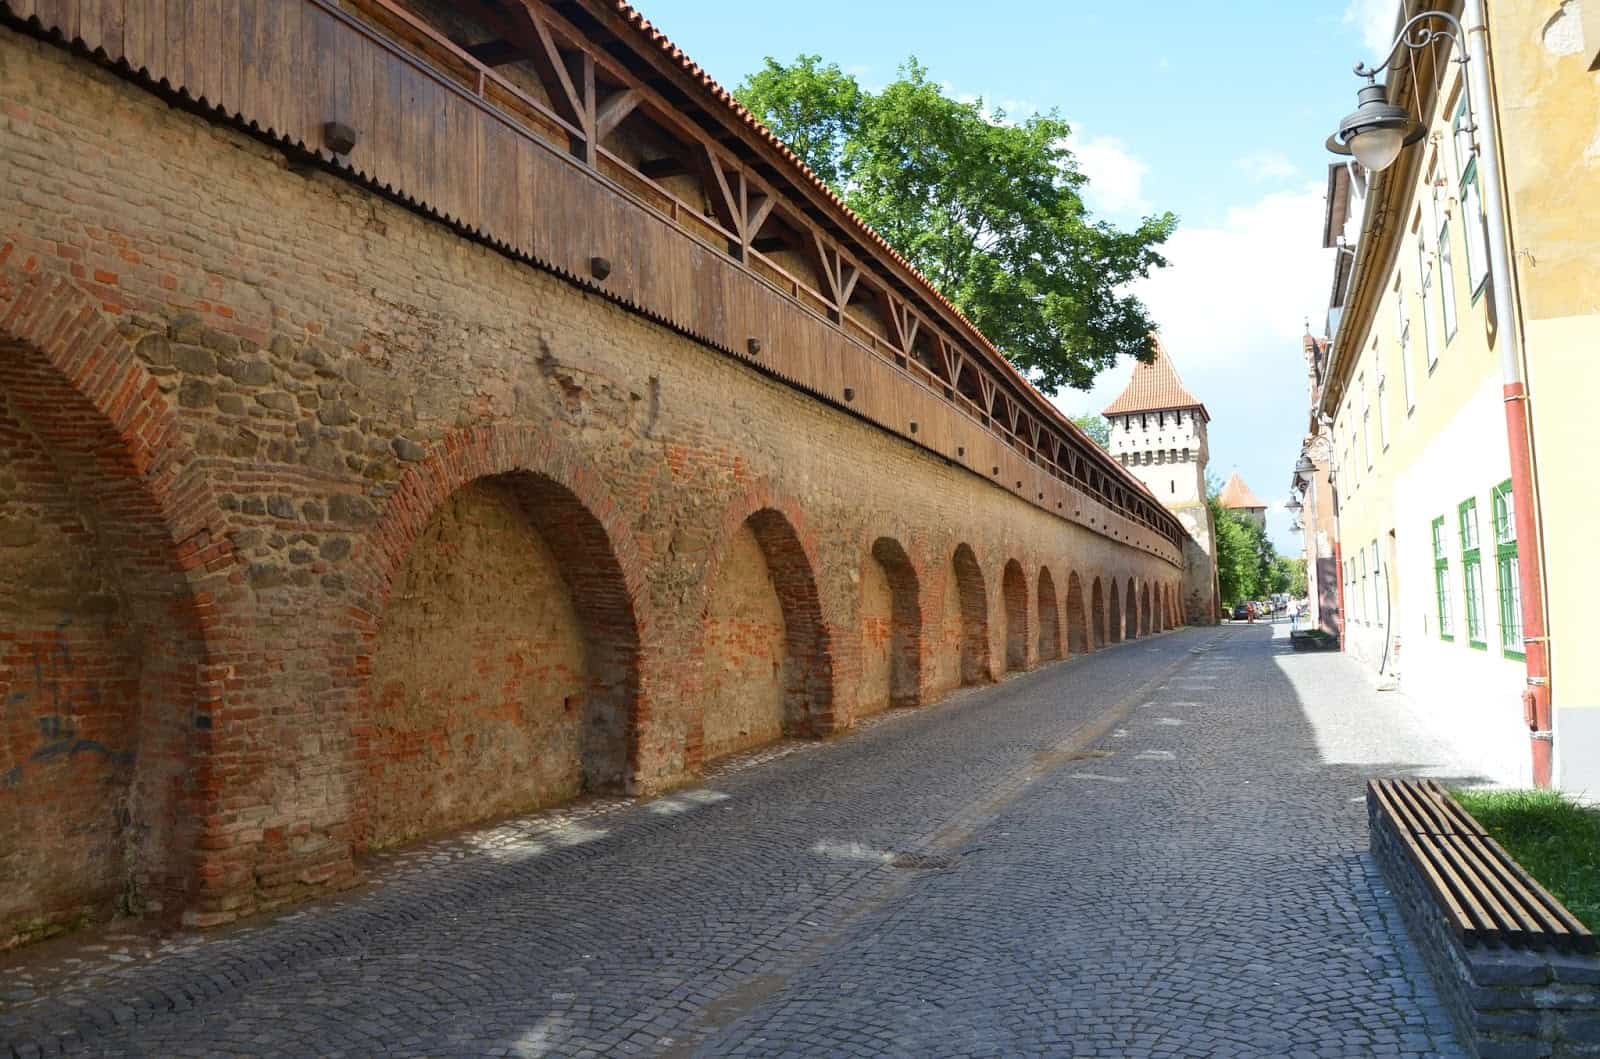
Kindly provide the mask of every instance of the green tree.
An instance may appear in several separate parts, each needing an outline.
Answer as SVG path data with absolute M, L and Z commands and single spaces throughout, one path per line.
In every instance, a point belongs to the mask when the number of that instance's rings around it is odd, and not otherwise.
M 738 87 L 735 94 L 967 315 L 1034 383 L 1048 392 L 1067 386 L 1088 389 L 1096 375 L 1126 355 L 1148 360 L 1153 354 L 1151 318 L 1127 286 L 1167 263 L 1157 250 L 1176 227 L 1172 213 L 1150 217 L 1128 232 L 1092 218 L 1080 197 L 1086 182 L 1068 145 L 1072 129 L 1053 112 L 1011 123 L 1001 111 L 987 112 L 982 102 L 951 99 L 914 58 L 901 68 L 899 78 L 880 92 L 868 92 L 834 65 L 823 66 L 817 56 L 801 56 L 789 66 L 771 60 Z
M 842 194 L 846 185 L 842 165 L 846 146 L 859 128 L 863 93 L 856 81 L 834 64 L 823 65 L 821 56 L 801 54 L 787 67 L 767 57 L 762 69 L 746 78 L 737 91 L 737 97 L 797 154 L 825 182 Z
M 1249 527 L 1230 509 L 1223 507 L 1213 492 L 1208 498 L 1214 530 L 1214 553 L 1217 566 L 1220 593 L 1225 604 L 1257 598 L 1259 570 L 1255 546 Z
M 1277 578 L 1277 556 L 1275 548 L 1263 527 L 1240 517 L 1249 536 L 1255 567 L 1255 594 L 1257 598 L 1281 590 L 1273 587 Z
M 1081 429 L 1098 445 L 1103 449 L 1109 449 L 1110 435 L 1109 424 L 1103 416 L 1091 413 L 1070 418 Z
M 1281 556 L 1277 559 L 1274 591 L 1285 592 L 1297 598 L 1309 594 L 1309 587 L 1306 575 L 1306 564 L 1304 558 L 1292 558 Z

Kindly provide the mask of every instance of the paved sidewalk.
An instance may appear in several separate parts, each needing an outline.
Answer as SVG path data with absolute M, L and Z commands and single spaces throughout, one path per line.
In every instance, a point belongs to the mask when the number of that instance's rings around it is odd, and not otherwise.
M 1449 758 L 1339 655 L 1296 655 L 1260 626 L 1180 632 L 1120 646 L 914 711 L 897 711 L 831 744 L 788 744 L 713 775 L 703 787 L 651 802 L 598 802 L 419 847 L 379 863 L 372 890 L 242 930 L 149 943 L 137 937 L 88 937 L 0 962 L 1 1055 L 64 1051 L 107 1054 L 702 1055 L 1424 1056 L 1460 1054 L 1367 855 L 1362 783 L 1367 775 L 1423 771 L 1450 777 Z

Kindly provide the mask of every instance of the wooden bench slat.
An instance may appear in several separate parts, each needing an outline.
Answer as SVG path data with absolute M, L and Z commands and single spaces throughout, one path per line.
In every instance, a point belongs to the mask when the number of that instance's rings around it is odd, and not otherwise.
M 1530 933 L 1544 935 L 1544 940 L 1560 944 L 1571 941 L 1571 928 L 1540 897 L 1525 887 L 1510 869 L 1512 862 L 1491 840 L 1485 841 L 1485 837 L 1477 837 L 1471 841 L 1484 865 L 1484 872 L 1503 889 L 1535 924 L 1529 928 Z
M 1580 951 L 1591 952 L 1597 951 L 1593 933 L 1568 910 L 1536 880 L 1491 837 L 1486 835 L 1481 840 L 1495 852 L 1499 864 L 1527 890 L 1535 896 L 1540 906 L 1565 927 L 1569 939 L 1568 944 Z
M 1454 931 L 1463 936 L 1476 931 L 1472 919 L 1457 900 L 1451 888 L 1445 883 L 1418 841 L 1414 826 L 1398 807 L 1398 796 L 1388 787 L 1388 781 L 1369 781 L 1369 788 L 1374 794 L 1418 870 L 1422 873 L 1434 895 L 1444 909 Z
M 1497 907 L 1492 901 L 1486 902 L 1471 884 L 1471 871 L 1458 861 L 1449 845 L 1451 836 L 1420 834 L 1414 836 L 1418 844 L 1433 860 L 1441 876 L 1471 920 L 1473 936 L 1491 944 L 1500 942 L 1504 933 L 1502 916 L 1496 914 Z
M 1549 940 L 1543 924 L 1532 918 L 1513 894 L 1501 888 L 1497 877 L 1484 861 L 1483 855 L 1473 848 L 1472 836 L 1451 835 L 1439 837 L 1459 869 L 1461 877 L 1477 897 L 1478 902 L 1497 920 L 1507 941 L 1525 936 L 1541 942 Z
M 1435 781 L 1427 780 L 1423 782 L 1447 813 L 1451 815 L 1463 832 L 1479 836 L 1487 836 L 1488 832 L 1480 822 L 1474 817 L 1441 786 Z

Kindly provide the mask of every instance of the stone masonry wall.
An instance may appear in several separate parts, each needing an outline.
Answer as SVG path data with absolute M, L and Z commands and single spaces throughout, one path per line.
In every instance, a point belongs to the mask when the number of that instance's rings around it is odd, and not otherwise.
M 1022 609 L 1036 609 L 1038 578 L 1181 586 L 1182 570 L 1049 515 L 975 475 L 757 372 L 327 173 L 299 170 L 273 148 L 168 104 L 79 56 L 0 27 L 0 443 L 8 447 L 0 471 L 0 664 L 0 835 L 39 835 L 22 856 L 0 856 L 0 927 L 0 944 L 44 933 L 43 907 L 103 915 L 122 895 L 204 926 L 355 882 L 360 850 L 596 789 L 654 792 L 691 781 L 709 758 L 747 741 L 839 731 L 882 700 L 881 677 L 863 692 L 862 636 L 882 617 L 862 605 L 861 572 L 884 537 L 905 553 L 923 636 L 890 637 L 915 652 L 916 702 L 1005 670 L 1002 570 L 1014 559 L 1023 571 Z M 89 679 L 53 703 L 30 672 L 65 627 Z M 750 696 L 734 725 L 716 702 L 733 683 Z M 97 799 L 68 811 L 60 797 L 91 786 Z M 72 557 L 44 542 L 70 533 Z

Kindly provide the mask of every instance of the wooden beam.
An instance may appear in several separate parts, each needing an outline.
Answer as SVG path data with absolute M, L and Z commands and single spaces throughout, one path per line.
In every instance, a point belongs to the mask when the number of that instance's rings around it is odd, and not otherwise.
M 579 104 L 584 134 L 581 146 L 583 160 L 591 169 L 598 165 L 598 147 L 595 66 L 593 55 L 586 50 L 580 53 L 576 62 L 576 75 L 581 95 Z
M 524 50 L 509 41 L 497 39 L 469 46 L 465 49 L 474 59 L 488 67 L 496 67 L 508 64 L 525 58 Z
M 808 226 L 807 230 L 811 238 L 805 245 L 805 249 L 814 267 L 821 276 L 828 289 L 823 292 L 830 296 L 837 310 L 842 312 L 843 304 L 840 294 L 840 279 L 838 271 L 838 258 L 825 241 L 819 231 L 813 227 Z
M 757 193 L 749 196 L 747 203 L 747 215 L 744 233 L 746 244 L 752 243 L 776 205 L 776 197 L 761 193 Z
M 560 117 L 581 129 L 586 127 L 583 114 L 583 104 L 547 26 L 545 16 L 538 6 L 524 0 L 508 9 L 482 0 L 462 0 L 459 6 L 498 33 L 506 42 L 517 47 L 532 64 L 547 92 L 552 107 Z
M 652 179 L 661 179 L 667 177 L 682 175 L 689 172 L 689 168 L 682 159 L 673 156 L 654 159 L 649 159 L 642 161 L 639 168 L 642 174 Z
M 861 275 L 861 270 L 852 263 L 844 262 L 841 256 L 840 275 L 840 311 L 850 303 L 854 290 Z
M 640 93 L 635 89 L 628 88 L 614 93 L 598 104 L 594 129 L 596 139 L 604 139 L 637 107 L 641 99 Z
M 714 215 L 722 226 L 739 238 L 742 228 L 741 213 L 720 161 L 707 143 L 701 141 L 698 146 L 696 159 Z

